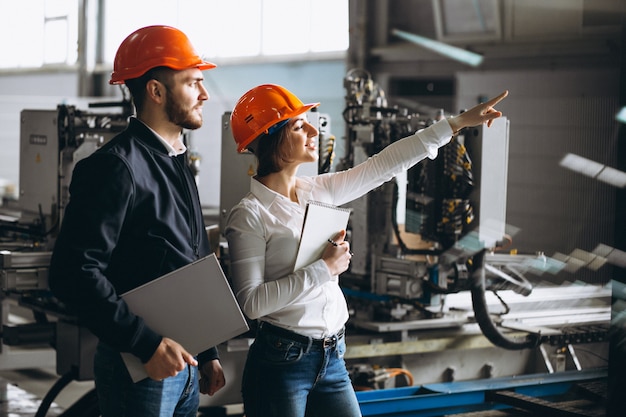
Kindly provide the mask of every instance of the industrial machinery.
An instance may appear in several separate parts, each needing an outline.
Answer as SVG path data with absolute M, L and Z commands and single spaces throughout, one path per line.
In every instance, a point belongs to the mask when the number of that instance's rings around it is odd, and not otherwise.
M 90 105 L 93 109 L 87 111 L 63 104 L 52 110 L 23 110 L 20 115 L 20 198 L 2 206 L 0 220 L 0 277 L 3 325 L 0 357 L 5 368 L 17 369 L 48 366 L 55 363 L 57 372 L 61 377 L 41 403 L 38 415 L 44 415 L 52 401 L 62 388 L 74 380 L 82 381 L 93 379 L 92 359 L 97 339 L 86 329 L 78 324 L 75 319 L 49 291 L 47 280 L 51 253 L 69 196 L 69 186 L 74 165 L 97 149 L 126 127 L 131 108 L 129 102 L 125 100 L 118 103 L 101 102 Z M 83 415 L 98 415 L 94 393 L 90 393 L 71 410 Z M 12 316 L 18 317 L 19 321 L 10 320 Z
M 547 284 L 544 278 L 567 268 L 566 263 L 540 253 L 518 254 L 512 244 L 516 228 L 506 223 L 507 180 L 509 120 L 502 116 L 488 129 L 483 126 L 464 129 L 440 150 L 437 159 L 421 161 L 406 173 L 349 204 L 353 214 L 350 221 L 351 249 L 359 255 L 352 259 L 350 270 L 341 277 L 351 313 L 347 357 L 357 387 L 365 391 L 423 384 L 492 380 L 575 371 L 580 376 L 583 370 L 606 372 L 611 290 L 604 285 L 565 285 Z M 449 115 L 442 109 L 428 109 L 420 114 L 407 108 L 388 104 L 391 100 L 363 69 L 348 71 L 344 81 L 346 105 L 343 115 L 346 123 L 346 153 L 336 169 L 344 169 L 358 164 L 390 144 Z M 364 402 L 372 398 L 365 393 L 359 397 Z

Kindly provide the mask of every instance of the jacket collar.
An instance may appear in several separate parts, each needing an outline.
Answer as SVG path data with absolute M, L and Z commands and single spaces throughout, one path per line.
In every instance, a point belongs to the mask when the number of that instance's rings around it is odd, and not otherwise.
M 140 120 L 135 117 L 131 117 L 129 121 L 128 130 L 131 133 L 141 142 L 154 151 L 172 156 L 169 148 L 163 143 L 164 139 L 158 137 L 155 131 Z

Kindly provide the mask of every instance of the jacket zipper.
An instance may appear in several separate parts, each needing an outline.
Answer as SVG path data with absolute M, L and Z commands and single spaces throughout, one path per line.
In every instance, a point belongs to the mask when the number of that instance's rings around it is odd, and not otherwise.
M 186 196 L 188 200 L 191 213 L 190 212 L 191 220 L 190 218 L 191 228 L 191 245 L 196 259 L 199 259 L 199 238 L 198 231 L 199 229 L 197 215 L 195 208 L 195 202 L 192 196 L 191 184 L 196 182 L 193 178 L 190 178 L 190 173 L 187 169 L 184 156 L 175 157 L 177 168 L 182 175 L 183 181 L 185 186 Z

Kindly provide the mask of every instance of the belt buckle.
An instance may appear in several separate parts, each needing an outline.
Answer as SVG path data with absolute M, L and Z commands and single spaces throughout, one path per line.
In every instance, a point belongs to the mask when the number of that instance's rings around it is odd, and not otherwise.
M 337 340 L 336 336 L 330 336 L 332 337 L 327 337 L 323 339 L 323 344 L 322 342 L 323 348 L 327 348 L 332 347 L 336 345 Z

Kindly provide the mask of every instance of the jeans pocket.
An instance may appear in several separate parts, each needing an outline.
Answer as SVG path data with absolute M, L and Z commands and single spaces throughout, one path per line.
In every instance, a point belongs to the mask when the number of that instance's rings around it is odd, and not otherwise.
M 261 350 L 263 359 L 273 364 L 277 365 L 294 363 L 298 361 L 303 357 L 304 349 L 301 344 L 289 339 L 284 338 L 272 335 L 264 334 L 260 339 L 262 349 Z

